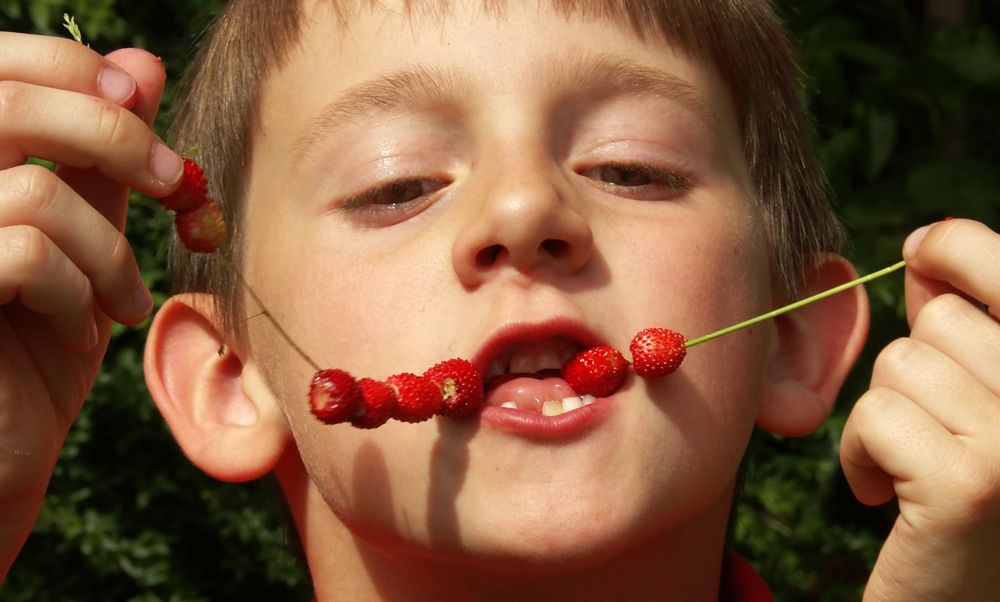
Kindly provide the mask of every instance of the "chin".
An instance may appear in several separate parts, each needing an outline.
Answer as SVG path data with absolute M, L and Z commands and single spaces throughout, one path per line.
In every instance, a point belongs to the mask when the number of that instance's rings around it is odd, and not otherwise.
M 485 569 L 513 571 L 522 573 L 555 574 L 582 570 L 602 563 L 647 540 L 655 533 L 669 529 L 669 515 L 645 515 L 638 504 L 609 504 L 609 496 L 581 501 L 566 495 L 554 495 L 550 491 L 537 497 L 529 507 L 498 500 L 491 506 L 478 506 L 450 529 L 451 541 L 433 535 L 436 531 L 439 536 L 445 530 L 432 528 L 432 541 L 436 553 L 442 553 L 461 563 L 479 565 Z M 434 517 L 432 524 L 447 524 L 448 517 Z

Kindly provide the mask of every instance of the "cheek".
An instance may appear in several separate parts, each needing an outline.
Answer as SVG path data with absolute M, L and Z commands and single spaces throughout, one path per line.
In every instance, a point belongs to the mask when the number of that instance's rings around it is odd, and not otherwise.
M 619 286 L 630 294 L 616 294 L 616 303 L 627 304 L 621 319 L 626 321 L 632 334 L 650 326 L 676 330 L 691 340 L 732 325 L 770 310 L 772 301 L 768 250 L 758 239 L 751 217 L 733 218 L 739 210 L 719 211 L 695 211 L 669 225 L 652 221 L 643 223 L 637 236 L 644 241 L 641 254 L 635 250 L 617 260 L 621 266 L 633 261 L 631 269 L 619 269 Z M 694 462 L 716 454 L 737 460 L 753 425 L 768 360 L 775 348 L 774 324 L 767 322 L 691 347 L 680 370 L 668 378 L 643 383 L 649 397 L 667 417 L 667 425 L 683 440 L 704 442 L 690 449 L 692 455 L 707 454 Z M 732 433 L 732 440 L 719 441 L 719 433 Z M 693 403 L 676 404 L 677 399 L 688 399 Z
M 680 209 L 646 219 L 634 219 L 606 232 L 610 243 L 603 245 L 609 262 L 617 266 L 616 281 L 629 292 L 617 296 L 615 301 L 627 304 L 630 313 L 645 318 L 637 327 L 659 326 L 677 331 L 692 339 L 731 325 L 768 310 L 772 301 L 769 252 L 757 233 L 753 218 L 746 212 L 732 206 L 745 206 L 742 199 L 707 207 L 695 205 L 692 210 Z
M 356 239 L 364 239 L 351 232 L 339 232 L 321 217 L 311 224 L 299 223 L 285 227 L 280 219 L 259 237 L 252 254 L 252 272 L 248 274 L 262 298 L 291 336 L 321 368 L 338 367 L 359 376 L 383 378 L 397 372 L 422 370 L 430 365 L 420 353 L 436 322 L 437 303 L 444 277 L 438 258 L 447 256 L 447 251 L 439 242 L 420 232 L 397 242 L 383 236 L 384 244 L 371 248 L 358 244 Z M 288 344 L 276 341 L 277 345 L 264 348 L 283 355 L 295 354 Z M 311 378 L 312 368 L 302 372 L 304 379 Z

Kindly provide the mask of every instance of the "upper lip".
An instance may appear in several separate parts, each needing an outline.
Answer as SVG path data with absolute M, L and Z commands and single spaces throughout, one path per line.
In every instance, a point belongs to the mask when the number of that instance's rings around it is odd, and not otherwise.
M 507 349 L 517 344 L 543 343 L 547 341 L 558 339 L 578 345 L 583 349 L 602 344 L 600 337 L 581 322 L 570 318 L 552 318 L 533 321 L 510 321 L 496 330 L 484 342 L 475 353 L 470 360 L 482 374 L 486 374 L 491 362 Z

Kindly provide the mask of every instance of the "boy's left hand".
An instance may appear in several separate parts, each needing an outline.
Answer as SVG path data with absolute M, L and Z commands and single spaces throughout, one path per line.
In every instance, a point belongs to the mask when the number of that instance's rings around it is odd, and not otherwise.
M 1000 567 L 1000 321 L 1000 236 L 980 223 L 952 219 L 917 231 L 908 239 L 903 252 L 907 261 L 906 296 L 911 335 L 890 344 L 875 361 L 870 390 L 860 399 L 849 417 L 842 439 L 841 462 L 854 494 L 865 504 L 879 504 L 897 496 L 900 514 L 877 560 L 863 600 L 947 601 L 996 600 L 1000 592 L 996 578 Z

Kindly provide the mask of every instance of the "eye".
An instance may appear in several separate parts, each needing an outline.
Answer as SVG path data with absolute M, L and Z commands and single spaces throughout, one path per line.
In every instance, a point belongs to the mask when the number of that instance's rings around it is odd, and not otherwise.
M 612 193 L 639 199 L 661 200 L 675 197 L 693 186 L 691 179 L 681 174 L 646 165 L 626 163 L 610 163 L 596 166 L 582 171 L 581 175 L 592 180 L 599 186 Z
M 426 179 L 408 179 L 394 181 L 374 187 L 346 199 L 341 205 L 341 210 L 348 211 L 368 210 L 373 211 L 390 211 L 402 209 L 406 205 L 410 205 L 445 187 L 447 183 L 442 181 Z

